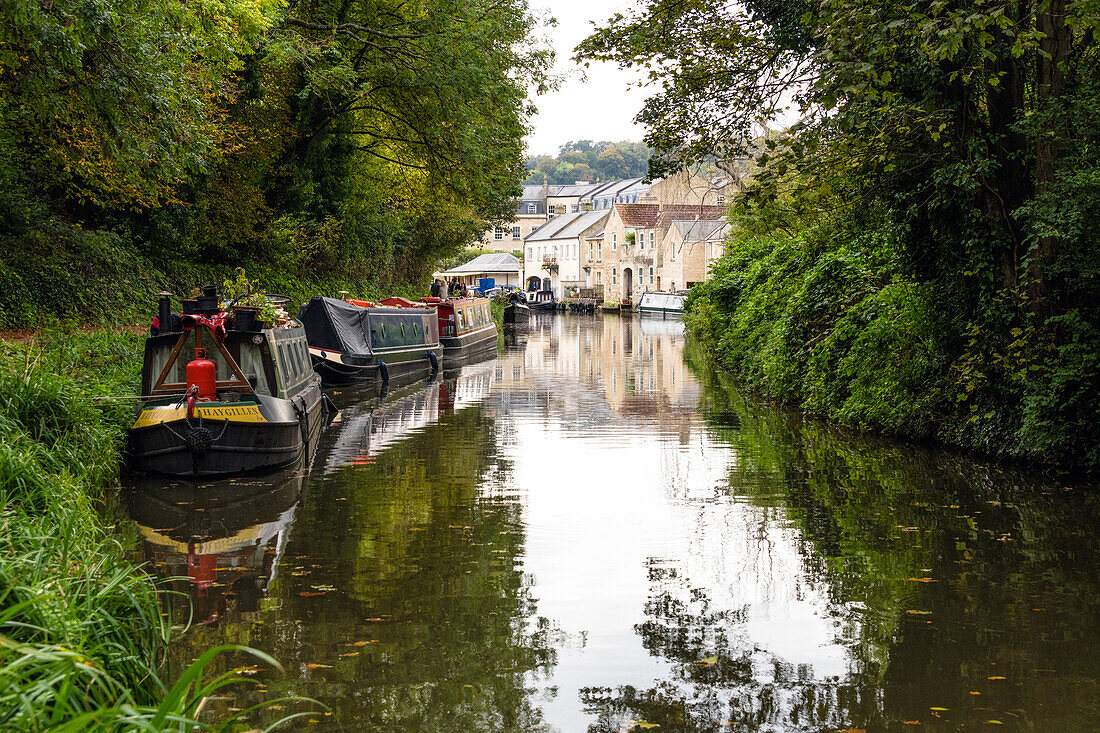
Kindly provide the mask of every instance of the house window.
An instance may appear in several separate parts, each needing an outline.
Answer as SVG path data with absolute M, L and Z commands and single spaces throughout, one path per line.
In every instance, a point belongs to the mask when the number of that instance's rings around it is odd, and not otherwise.
M 670 259 L 675 262 L 676 254 L 676 248 L 675 243 L 670 249 Z
M 655 247 L 655 231 L 650 229 L 649 236 L 649 245 L 651 249 Z
M 520 226 L 512 226 L 512 239 L 521 239 L 521 230 Z
M 531 214 L 536 213 L 537 204 L 534 202 L 527 202 L 526 207 L 526 213 Z
M 651 285 L 654 284 L 655 280 L 654 273 L 654 267 L 650 265 L 649 270 L 649 281 Z
M 725 196 L 721 194 L 720 194 L 718 195 L 717 196 L 717 205 L 721 206 L 725 204 Z
M 602 285 L 602 271 L 597 271 L 597 277 L 596 279 L 598 284 Z
M 589 256 L 588 254 L 589 260 L 595 259 L 594 258 L 594 243 L 590 241 L 589 244 Z
M 618 284 L 617 283 L 617 268 L 613 267 L 611 273 L 612 281 L 612 285 Z
M 616 252 L 617 248 L 617 233 L 613 233 L 612 236 L 612 243 L 611 250 Z
M 579 205 L 577 204 L 572 204 L 571 207 L 571 213 L 575 213 L 579 211 Z
M 494 240 L 502 240 L 504 237 L 504 229 L 501 227 L 495 227 L 494 232 Z
M 528 247 L 527 251 L 527 255 L 528 259 L 534 259 L 534 248 L 532 247 Z
M 602 260 L 602 241 L 597 243 L 597 254 L 596 258 L 597 260 L 598 261 Z
M 637 236 L 638 248 L 640 250 L 644 250 L 645 246 L 645 231 L 643 230 L 637 233 L 636 238 Z

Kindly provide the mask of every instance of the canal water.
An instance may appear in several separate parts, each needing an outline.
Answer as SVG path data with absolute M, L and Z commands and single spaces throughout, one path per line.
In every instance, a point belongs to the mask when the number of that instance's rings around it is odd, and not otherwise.
M 191 625 L 169 650 L 174 675 L 210 646 L 241 643 L 274 655 L 286 671 L 274 671 L 239 652 L 221 657 L 216 670 L 237 668 L 255 684 L 206 701 L 203 713 L 216 720 L 266 699 L 309 697 L 325 707 L 288 699 L 247 717 L 256 727 L 296 712 L 310 712 L 287 725 L 294 730 L 449 731 L 816 731 L 1100 731 L 1100 505 L 1091 487 L 1042 478 L 937 451 L 842 432 L 748 400 L 711 367 L 676 320 L 561 315 L 504 334 L 496 357 L 386 395 L 384 399 L 338 391 L 339 413 L 323 431 L 307 468 L 197 487 L 179 481 L 137 486 L 126 495 L 135 552 L 178 591 L 164 596 L 176 625 Z

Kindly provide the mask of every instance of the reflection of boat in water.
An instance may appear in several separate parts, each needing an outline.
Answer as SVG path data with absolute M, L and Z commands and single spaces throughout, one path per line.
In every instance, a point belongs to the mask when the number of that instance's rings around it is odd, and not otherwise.
M 295 321 L 275 328 L 261 328 L 253 319 L 231 323 L 229 313 L 222 310 L 211 287 L 193 312 L 182 316 L 171 313 L 167 295 L 161 298 L 155 334 L 146 338 L 142 374 L 143 405 L 128 435 L 128 456 L 134 470 L 173 475 L 214 476 L 277 468 L 297 462 L 320 424 L 323 410 L 320 383 L 309 367 L 304 329 Z
M 438 355 L 440 351 L 437 316 L 434 308 L 405 308 L 381 307 L 365 302 L 315 297 L 302 307 L 299 317 L 305 328 L 310 357 L 325 386 L 335 386 L 363 382 L 413 381 L 428 376 L 438 368 Z
M 674 317 L 665 318 L 659 317 L 640 317 L 636 320 L 641 335 L 648 337 L 676 337 L 683 336 L 685 332 L 685 325 L 682 319 Z
M 485 399 L 490 394 L 496 361 L 490 360 L 465 367 L 456 375 L 439 382 L 432 383 L 417 391 L 381 405 L 370 406 L 359 404 L 342 409 L 325 435 L 323 451 L 327 455 L 321 472 L 326 475 L 346 466 L 370 465 L 378 455 L 390 447 L 438 423 L 441 414 L 464 409 Z
M 682 315 L 686 299 L 686 295 L 675 293 L 670 293 L 646 291 L 642 295 L 636 308 L 639 313 L 645 315 Z
M 287 471 L 261 481 L 220 482 L 215 484 L 144 482 L 133 487 L 125 496 L 129 514 L 139 529 L 143 554 L 157 574 L 168 581 L 170 589 L 191 599 L 191 607 L 176 607 L 173 621 L 212 625 L 230 614 L 256 611 L 275 580 L 279 557 L 285 549 L 305 480 L 306 470 Z M 163 594 L 166 604 L 173 605 L 173 593 Z

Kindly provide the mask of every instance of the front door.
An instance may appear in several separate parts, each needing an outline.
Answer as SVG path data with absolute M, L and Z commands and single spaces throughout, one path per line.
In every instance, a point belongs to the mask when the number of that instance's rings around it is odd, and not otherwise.
M 632 269 L 627 268 L 623 270 L 623 288 L 624 298 L 632 298 Z

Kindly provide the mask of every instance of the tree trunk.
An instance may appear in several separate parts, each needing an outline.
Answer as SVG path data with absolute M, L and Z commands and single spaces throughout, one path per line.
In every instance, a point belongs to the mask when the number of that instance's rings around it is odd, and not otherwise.
M 1036 195 L 1040 196 L 1049 191 L 1055 180 L 1055 165 L 1059 135 L 1057 120 L 1058 103 L 1064 92 L 1064 64 L 1070 55 L 1071 37 L 1065 22 L 1066 0 L 1046 0 L 1037 7 L 1036 25 L 1041 34 L 1036 85 L 1037 108 L 1042 120 L 1035 150 L 1035 178 Z M 1048 269 L 1057 255 L 1057 242 L 1052 236 L 1038 238 L 1029 263 L 1029 296 L 1037 319 L 1041 321 L 1052 315 L 1049 294 Z

